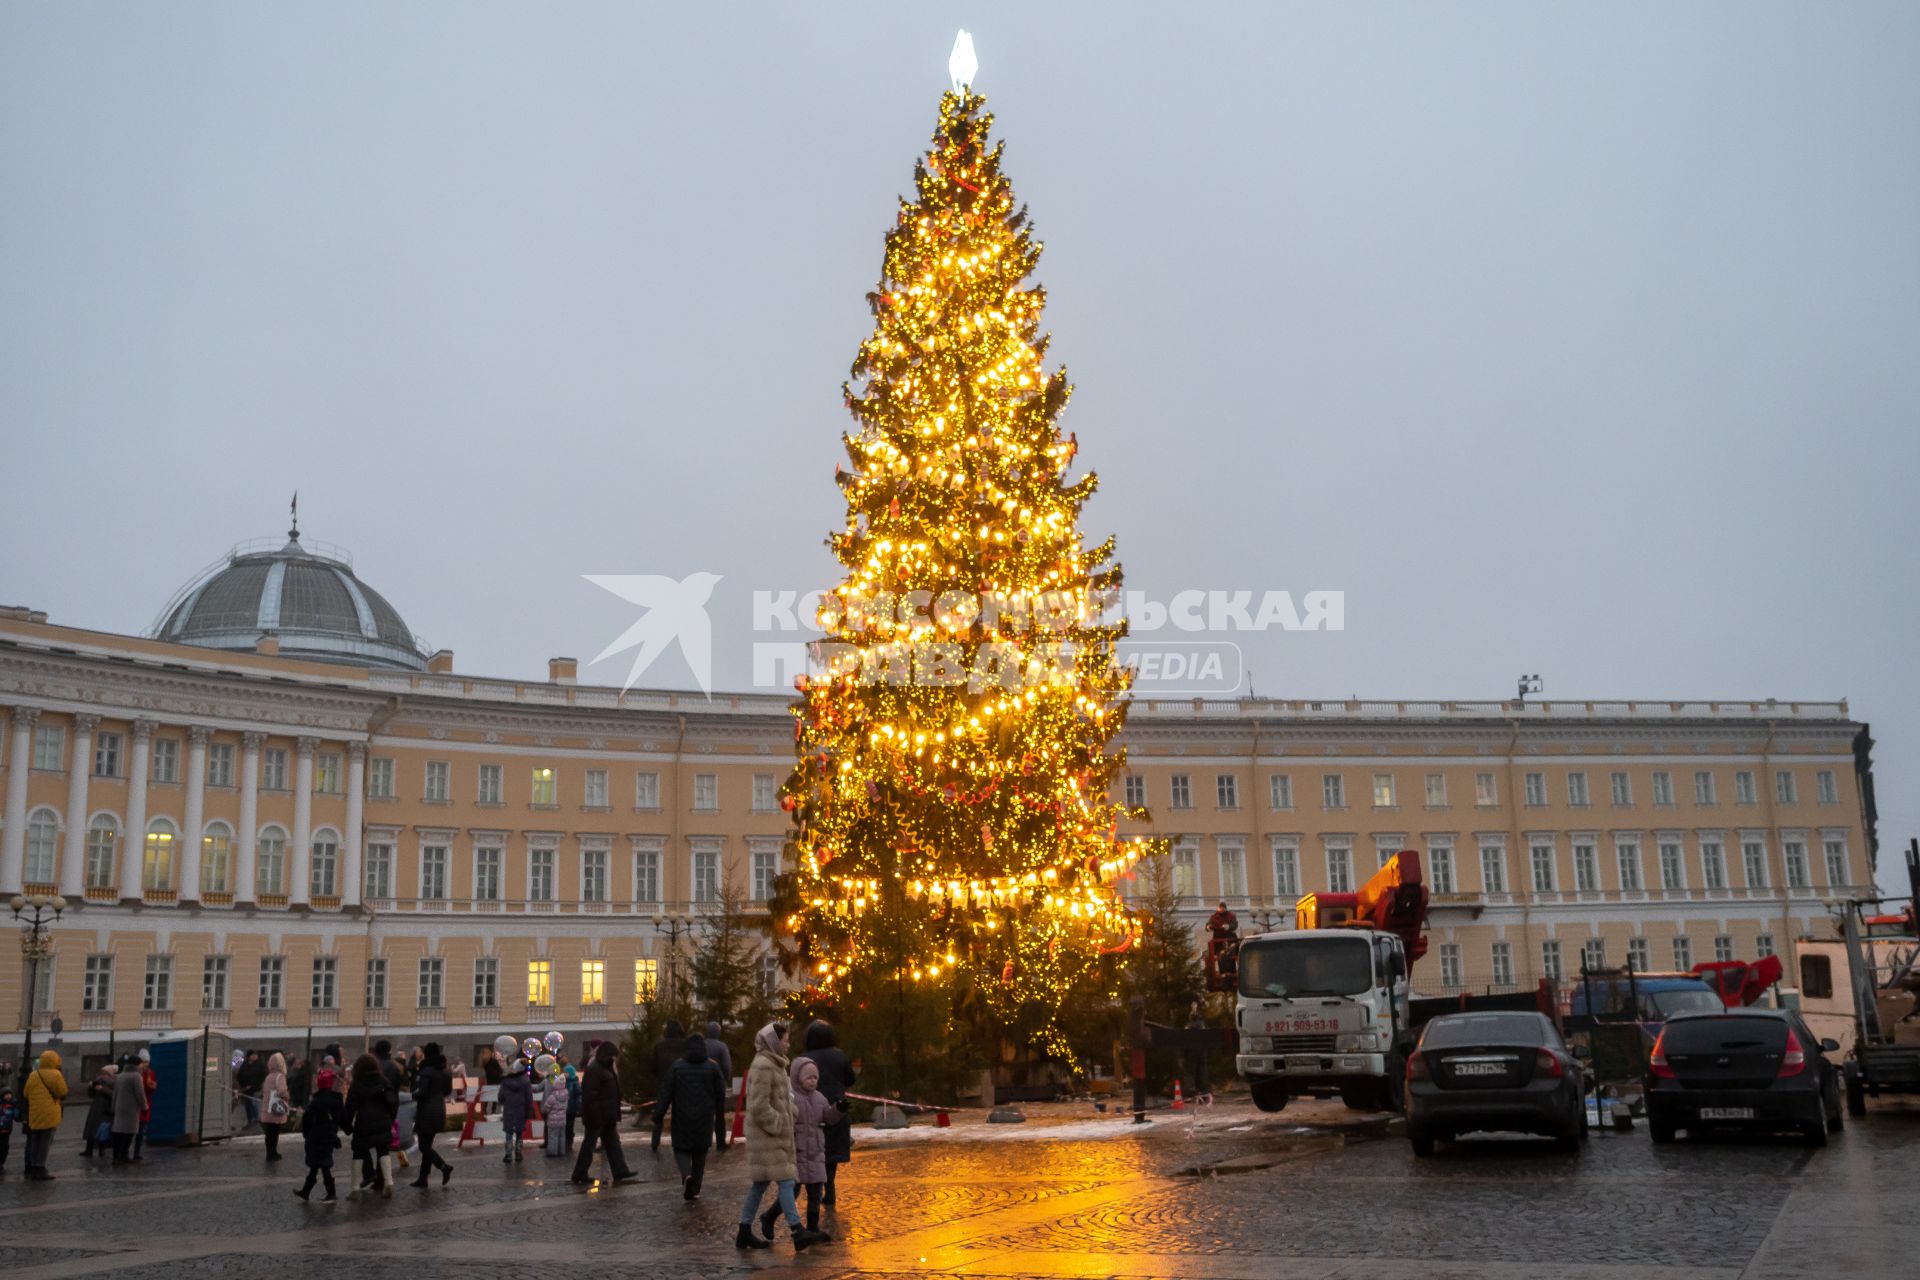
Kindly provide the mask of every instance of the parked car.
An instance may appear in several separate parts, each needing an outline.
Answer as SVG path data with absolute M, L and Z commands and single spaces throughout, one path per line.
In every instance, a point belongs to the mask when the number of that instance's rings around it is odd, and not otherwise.
M 1405 1100 L 1407 1131 L 1415 1155 L 1430 1156 L 1438 1139 L 1451 1140 L 1467 1132 L 1507 1131 L 1553 1136 L 1562 1151 L 1575 1152 L 1588 1131 L 1585 1070 L 1575 1051 L 1569 1049 L 1551 1020 L 1539 1012 L 1452 1013 L 1429 1022 L 1407 1064 Z
M 1671 1142 L 1679 1129 L 1694 1134 L 1721 1127 L 1800 1132 L 1815 1146 L 1826 1145 L 1828 1133 L 1840 1131 L 1844 1123 L 1842 1072 L 1824 1054 L 1839 1050 L 1835 1040 L 1817 1040 L 1800 1015 L 1792 1010 L 1742 1008 L 1713 1013 L 1679 1014 L 1667 1020 L 1650 1056 L 1645 1088 L 1646 1113 L 1652 1139 L 1659 1143 Z

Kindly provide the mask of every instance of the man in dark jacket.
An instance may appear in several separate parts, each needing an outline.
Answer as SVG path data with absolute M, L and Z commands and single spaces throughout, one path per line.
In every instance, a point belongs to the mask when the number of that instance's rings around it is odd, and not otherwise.
M 723 1092 L 730 1094 L 734 1077 L 729 1046 L 721 1038 L 721 1027 L 718 1021 L 710 1021 L 705 1028 L 706 1059 L 718 1066 L 723 1082 Z M 728 1100 L 724 1099 L 714 1118 L 714 1131 L 715 1145 L 723 1149 L 727 1146 L 731 1116 Z
M 847 1054 L 837 1046 L 836 1034 L 832 1026 L 824 1021 L 814 1021 L 807 1029 L 803 1056 L 814 1061 L 820 1070 L 819 1091 L 838 1111 L 838 1119 L 825 1128 L 826 1168 L 827 1177 L 823 1202 L 831 1206 L 836 1200 L 837 1167 L 850 1161 L 852 1140 L 847 1094 L 856 1082 L 857 1074 Z
M 257 1051 L 247 1051 L 244 1061 L 234 1074 L 234 1085 L 240 1096 L 245 1110 L 249 1127 L 258 1124 L 260 1095 L 267 1074 L 264 1062 Z
M 307 1104 L 312 1094 L 313 1080 L 313 1067 L 305 1057 L 297 1057 L 292 1062 L 288 1074 L 289 1096 L 293 1109 L 303 1109 Z
M 655 1092 L 651 1146 L 653 1151 L 658 1152 L 665 1117 L 664 1104 L 660 1091 L 673 1064 L 683 1053 L 685 1045 L 685 1032 L 678 1020 L 668 1020 L 662 1038 L 656 1041 L 651 1050 L 651 1062 Z
M 443 1188 L 453 1173 L 452 1165 L 433 1149 L 434 1140 L 446 1129 L 447 1101 L 452 1085 L 444 1055 L 438 1043 L 429 1043 L 424 1048 L 413 1088 L 414 1114 L 414 1132 L 418 1138 L 423 1170 L 412 1185 L 425 1188 L 430 1174 L 436 1167 L 441 1171 Z
M 602 1042 L 583 1076 L 581 1114 L 583 1137 L 571 1180 L 579 1185 L 588 1182 L 588 1173 L 597 1144 L 604 1144 L 615 1184 L 623 1183 L 637 1177 L 626 1165 L 618 1134 L 620 1087 L 614 1067 L 615 1051 L 612 1043 Z
M 699 1197 L 707 1154 L 713 1144 L 715 1132 L 725 1112 L 726 1088 L 719 1068 L 708 1057 L 708 1041 L 698 1034 L 687 1037 L 685 1055 L 671 1066 L 660 1089 L 657 1107 L 670 1108 L 672 1119 L 672 1148 L 683 1179 L 684 1199 L 691 1201 Z

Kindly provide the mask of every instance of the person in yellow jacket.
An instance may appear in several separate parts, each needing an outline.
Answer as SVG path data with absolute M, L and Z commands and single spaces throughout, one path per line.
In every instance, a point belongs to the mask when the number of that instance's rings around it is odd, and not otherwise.
M 62 1101 L 69 1091 L 59 1055 L 50 1049 L 40 1055 L 36 1069 L 27 1075 L 23 1091 L 28 1107 L 25 1161 L 27 1179 L 39 1181 L 54 1179 L 46 1166 L 54 1136 L 62 1117 Z

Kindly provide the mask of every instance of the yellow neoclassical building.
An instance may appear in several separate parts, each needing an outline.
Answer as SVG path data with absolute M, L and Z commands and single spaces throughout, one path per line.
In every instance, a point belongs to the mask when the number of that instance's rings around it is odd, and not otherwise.
M 466 1053 L 504 1030 L 613 1034 L 690 946 L 686 925 L 728 880 L 759 901 L 780 869 L 786 818 L 776 802 L 793 741 L 785 695 L 700 695 L 580 686 L 571 659 L 553 659 L 543 680 L 483 678 L 456 672 L 450 652 L 429 653 L 342 552 L 293 537 L 239 547 L 181 590 L 146 637 L 67 629 L 28 609 L 0 609 L 0 897 L 59 894 L 67 901 L 31 1002 L 38 1035 L 59 1018 L 71 1053 L 211 1023 L 246 1044 L 436 1038 Z M 1127 728 L 1126 799 L 1152 807 L 1154 832 L 1171 838 L 1174 877 L 1196 920 L 1224 897 L 1255 924 L 1285 924 L 1300 893 L 1355 886 L 1397 848 L 1423 851 L 1432 888 L 1431 952 L 1415 975 L 1422 990 L 1518 985 L 1577 972 L 1583 960 L 1657 968 L 1789 949 L 1798 933 L 1826 927 L 1827 903 L 1871 884 L 1874 837 L 1868 729 L 1841 702 L 1317 702 L 1255 699 L 1136 701 Z M 0 964 L 0 1024 L 25 1030 L 27 965 Z

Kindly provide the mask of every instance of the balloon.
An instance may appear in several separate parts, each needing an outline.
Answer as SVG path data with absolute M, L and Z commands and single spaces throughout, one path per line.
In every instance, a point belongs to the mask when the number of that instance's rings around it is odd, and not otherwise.
M 538 1039 L 530 1036 L 526 1038 L 522 1045 L 522 1053 L 527 1059 L 531 1060 L 539 1056 L 542 1051 L 542 1047 Z
M 555 1067 L 555 1060 L 551 1055 L 543 1053 L 534 1060 L 534 1069 L 537 1074 L 543 1077 L 553 1074 Z
M 493 1043 L 494 1050 L 502 1059 L 510 1059 L 516 1055 L 519 1046 L 514 1037 L 508 1034 L 501 1034 Z
M 236 1050 L 232 1054 L 230 1060 L 230 1066 L 232 1070 L 237 1070 L 243 1066 L 245 1061 L 245 1055 L 243 1051 Z
M 565 1039 L 563 1033 L 556 1030 L 548 1032 L 543 1039 L 544 1046 L 549 1053 L 559 1054 L 564 1045 Z

